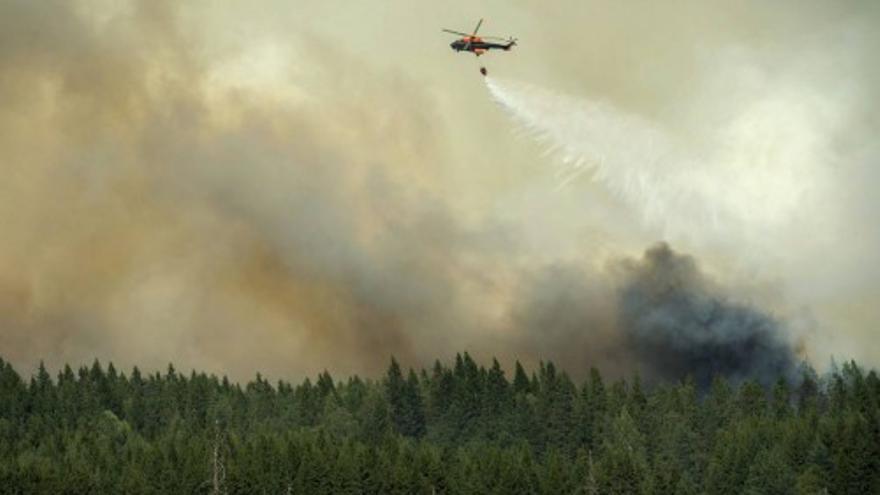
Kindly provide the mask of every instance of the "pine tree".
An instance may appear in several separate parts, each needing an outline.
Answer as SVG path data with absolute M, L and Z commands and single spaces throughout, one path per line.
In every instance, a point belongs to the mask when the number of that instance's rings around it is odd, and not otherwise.
M 410 370 L 408 377 L 404 379 L 398 363 L 392 358 L 385 380 L 385 390 L 389 405 L 392 424 L 395 431 L 406 436 L 421 437 L 425 432 L 425 425 L 424 408 L 418 379 L 414 371 Z
M 404 388 L 405 420 L 406 427 L 403 435 L 414 437 L 422 437 L 426 432 L 426 426 L 423 400 L 421 393 L 421 389 L 418 378 L 414 371 L 410 369 Z
M 373 389 L 368 395 L 364 403 L 364 410 L 361 414 L 362 419 L 361 437 L 365 442 L 372 445 L 376 445 L 392 431 L 392 422 L 389 410 L 388 403 L 379 390 Z
M 531 392 L 531 385 L 528 376 L 520 362 L 516 360 L 515 367 L 515 372 L 513 384 L 514 394 L 526 394 Z
M 612 423 L 609 435 L 603 444 L 602 451 L 597 467 L 596 477 L 601 493 L 616 494 L 634 494 L 647 493 L 649 484 L 648 477 L 648 465 L 643 439 L 632 418 L 624 408 Z
M 781 449 L 777 448 L 763 449 L 756 455 L 749 469 L 744 488 L 744 493 L 748 495 L 793 495 L 796 480 Z
M 744 383 L 739 390 L 737 400 L 738 411 L 741 416 L 748 417 L 755 417 L 764 415 L 766 410 L 766 393 L 763 387 L 757 382 L 753 380 Z
M 496 425 L 496 430 L 505 429 L 504 421 L 504 417 L 509 411 L 511 398 L 509 388 L 510 387 L 497 359 L 493 358 L 492 366 L 487 375 L 485 408 L 483 413 L 489 421 Z
M 878 472 L 877 465 L 880 454 L 878 445 L 868 422 L 860 412 L 848 411 L 836 419 L 835 426 L 836 432 L 832 449 L 833 472 L 832 477 L 834 490 L 843 493 L 871 493 L 878 485 Z
M 773 388 L 772 403 L 772 407 L 773 415 L 776 419 L 781 420 L 787 418 L 791 412 L 791 396 L 788 384 L 784 377 L 780 377 Z
M 587 410 L 586 414 L 589 427 L 587 434 L 588 447 L 592 449 L 599 447 L 604 437 L 605 427 L 607 420 L 606 415 L 608 408 L 607 404 L 608 400 L 603 380 L 599 371 L 595 368 L 590 368 L 589 384 L 587 396 Z
M 801 374 L 800 383 L 797 389 L 797 406 L 798 414 L 803 415 L 808 415 L 817 411 L 819 390 L 818 381 L 818 376 L 811 366 L 804 364 L 801 368 Z

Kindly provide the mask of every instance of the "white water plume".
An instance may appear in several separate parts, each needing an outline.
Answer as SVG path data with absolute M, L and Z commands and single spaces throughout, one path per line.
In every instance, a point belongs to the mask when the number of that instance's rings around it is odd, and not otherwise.
M 828 147 L 819 132 L 810 125 L 813 109 L 809 96 L 788 90 L 758 95 L 740 108 L 719 128 L 701 130 L 685 139 L 675 136 L 648 120 L 622 111 L 607 103 L 565 96 L 529 84 L 486 78 L 486 83 L 492 97 L 516 122 L 525 133 L 546 144 L 549 153 L 559 158 L 565 166 L 561 181 L 565 183 L 585 171 L 638 212 L 648 225 L 660 229 L 665 238 L 707 241 L 729 239 L 763 244 L 797 214 L 803 213 L 804 199 L 825 181 L 825 163 Z

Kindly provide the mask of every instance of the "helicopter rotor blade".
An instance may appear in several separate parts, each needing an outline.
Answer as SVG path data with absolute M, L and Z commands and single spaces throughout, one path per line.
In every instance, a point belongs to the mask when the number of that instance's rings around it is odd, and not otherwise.
M 476 36 L 478 30 L 483 22 L 483 21 L 482 17 L 475 28 L 472 36 Z
M 468 37 L 466 36 L 471 36 L 466 33 L 461 32 L 447 29 L 442 29 L 443 32 L 445 32 L 453 34 Z

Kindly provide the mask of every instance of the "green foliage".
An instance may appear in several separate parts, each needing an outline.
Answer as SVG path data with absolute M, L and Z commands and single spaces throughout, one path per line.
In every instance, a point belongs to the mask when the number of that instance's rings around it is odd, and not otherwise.
M 616 494 L 636 494 L 649 493 L 649 468 L 644 439 L 625 407 L 612 423 L 609 433 L 604 442 L 598 462 L 596 476 L 601 493 Z
M 163 373 L 144 374 L 136 368 L 127 375 L 97 361 L 77 370 L 65 365 L 54 379 L 43 364 L 26 380 L 0 358 L 0 493 L 211 493 L 215 476 L 224 493 L 383 494 L 519 493 L 574 494 L 847 494 L 880 493 L 880 378 L 849 361 L 825 378 L 806 366 L 794 384 L 781 379 L 767 387 L 754 380 L 736 384 L 717 376 L 709 390 L 699 392 L 691 379 L 679 384 L 643 383 L 642 378 L 606 382 L 596 368 L 579 384 L 549 361 L 530 374 L 517 362 L 510 381 L 496 359 L 485 369 L 464 352 L 448 367 L 438 361 L 430 370 L 403 370 L 395 359 L 379 382 L 353 377 L 337 383 L 327 371 L 298 384 L 270 382 L 260 375 L 244 385 L 201 373 L 180 374 L 172 365 Z

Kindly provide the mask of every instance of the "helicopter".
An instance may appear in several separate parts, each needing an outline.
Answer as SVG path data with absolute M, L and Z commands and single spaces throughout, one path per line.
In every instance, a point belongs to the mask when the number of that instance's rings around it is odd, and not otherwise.
M 463 38 L 453 41 L 449 46 L 457 52 L 465 51 L 474 53 L 474 55 L 478 57 L 487 51 L 494 49 L 499 49 L 509 51 L 512 47 L 516 45 L 517 40 L 511 37 L 505 38 L 490 36 L 477 36 L 477 33 L 483 22 L 481 18 L 471 34 L 447 29 L 441 29 L 445 32 L 461 36 Z M 480 72 L 485 76 L 487 70 L 481 66 Z M 499 40 L 503 42 L 492 42 L 487 40 Z

